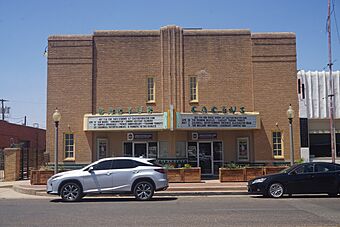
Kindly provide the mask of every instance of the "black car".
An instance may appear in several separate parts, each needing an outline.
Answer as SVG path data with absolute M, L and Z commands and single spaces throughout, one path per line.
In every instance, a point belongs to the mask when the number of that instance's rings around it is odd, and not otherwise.
M 267 175 L 253 179 L 248 182 L 248 192 L 251 194 L 261 194 L 267 197 L 279 198 L 286 194 L 290 195 L 295 194 L 313 194 L 326 193 L 331 196 L 335 196 L 340 193 L 340 165 L 331 163 L 321 162 L 309 163 L 297 164 L 284 170 L 277 174 Z

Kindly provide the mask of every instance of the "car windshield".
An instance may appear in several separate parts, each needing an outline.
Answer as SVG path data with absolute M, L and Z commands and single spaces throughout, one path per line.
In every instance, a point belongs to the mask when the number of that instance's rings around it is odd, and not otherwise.
M 288 167 L 285 169 L 279 172 L 282 173 L 287 173 L 294 169 L 294 167 L 295 169 L 298 164 L 294 164 L 293 166 L 289 167 Z

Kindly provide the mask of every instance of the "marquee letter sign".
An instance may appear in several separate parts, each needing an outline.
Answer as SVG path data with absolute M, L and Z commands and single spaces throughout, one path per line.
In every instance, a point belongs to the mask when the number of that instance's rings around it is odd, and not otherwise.
M 167 121 L 167 113 L 140 114 L 136 114 L 108 115 L 84 115 L 84 131 L 100 131 L 104 130 L 108 131 L 115 130 L 157 130 L 164 129 L 168 128 Z
M 259 114 L 244 114 L 240 115 L 232 114 L 234 115 L 218 114 L 191 114 L 177 113 L 176 120 L 178 129 L 237 129 L 259 129 L 260 127 L 259 118 Z

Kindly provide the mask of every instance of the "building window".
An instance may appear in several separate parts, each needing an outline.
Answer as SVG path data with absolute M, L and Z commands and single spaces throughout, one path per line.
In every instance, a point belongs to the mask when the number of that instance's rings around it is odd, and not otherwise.
M 283 149 L 282 136 L 282 132 L 280 131 L 276 131 L 272 133 L 273 141 L 273 152 L 274 158 L 283 158 Z
M 177 141 L 176 144 L 176 158 L 186 158 L 186 142 L 184 141 Z
M 155 102 L 155 85 L 154 78 L 150 77 L 151 78 L 148 78 L 147 82 L 148 90 L 147 101 L 150 102 Z
M 160 141 L 159 144 L 159 158 L 168 158 L 168 142 L 166 141 Z
M 74 134 L 72 133 L 65 133 L 64 136 L 64 149 L 65 159 L 75 159 L 75 147 Z
M 193 102 L 197 102 L 198 100 L 198 88 L 197 77 L 190 77 L 190 101 Z

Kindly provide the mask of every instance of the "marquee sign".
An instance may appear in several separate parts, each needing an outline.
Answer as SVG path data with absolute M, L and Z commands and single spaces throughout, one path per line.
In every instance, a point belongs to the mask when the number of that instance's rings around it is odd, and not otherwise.
M 121 130 L 157 130 L 164 129 L 168 128 L 167 123 L 167 113 L 149 114 L 138 114 L 132 115 L 134 114 L 110 115 L 84 115 L 84 131 L 97 131 L 104 130 L 102 131 Z
M 260 129 L 259 114 L 244 114 L 236 115 L 214 114 L 189 114 L 177 113 L 176 120 L 178 129 Z

